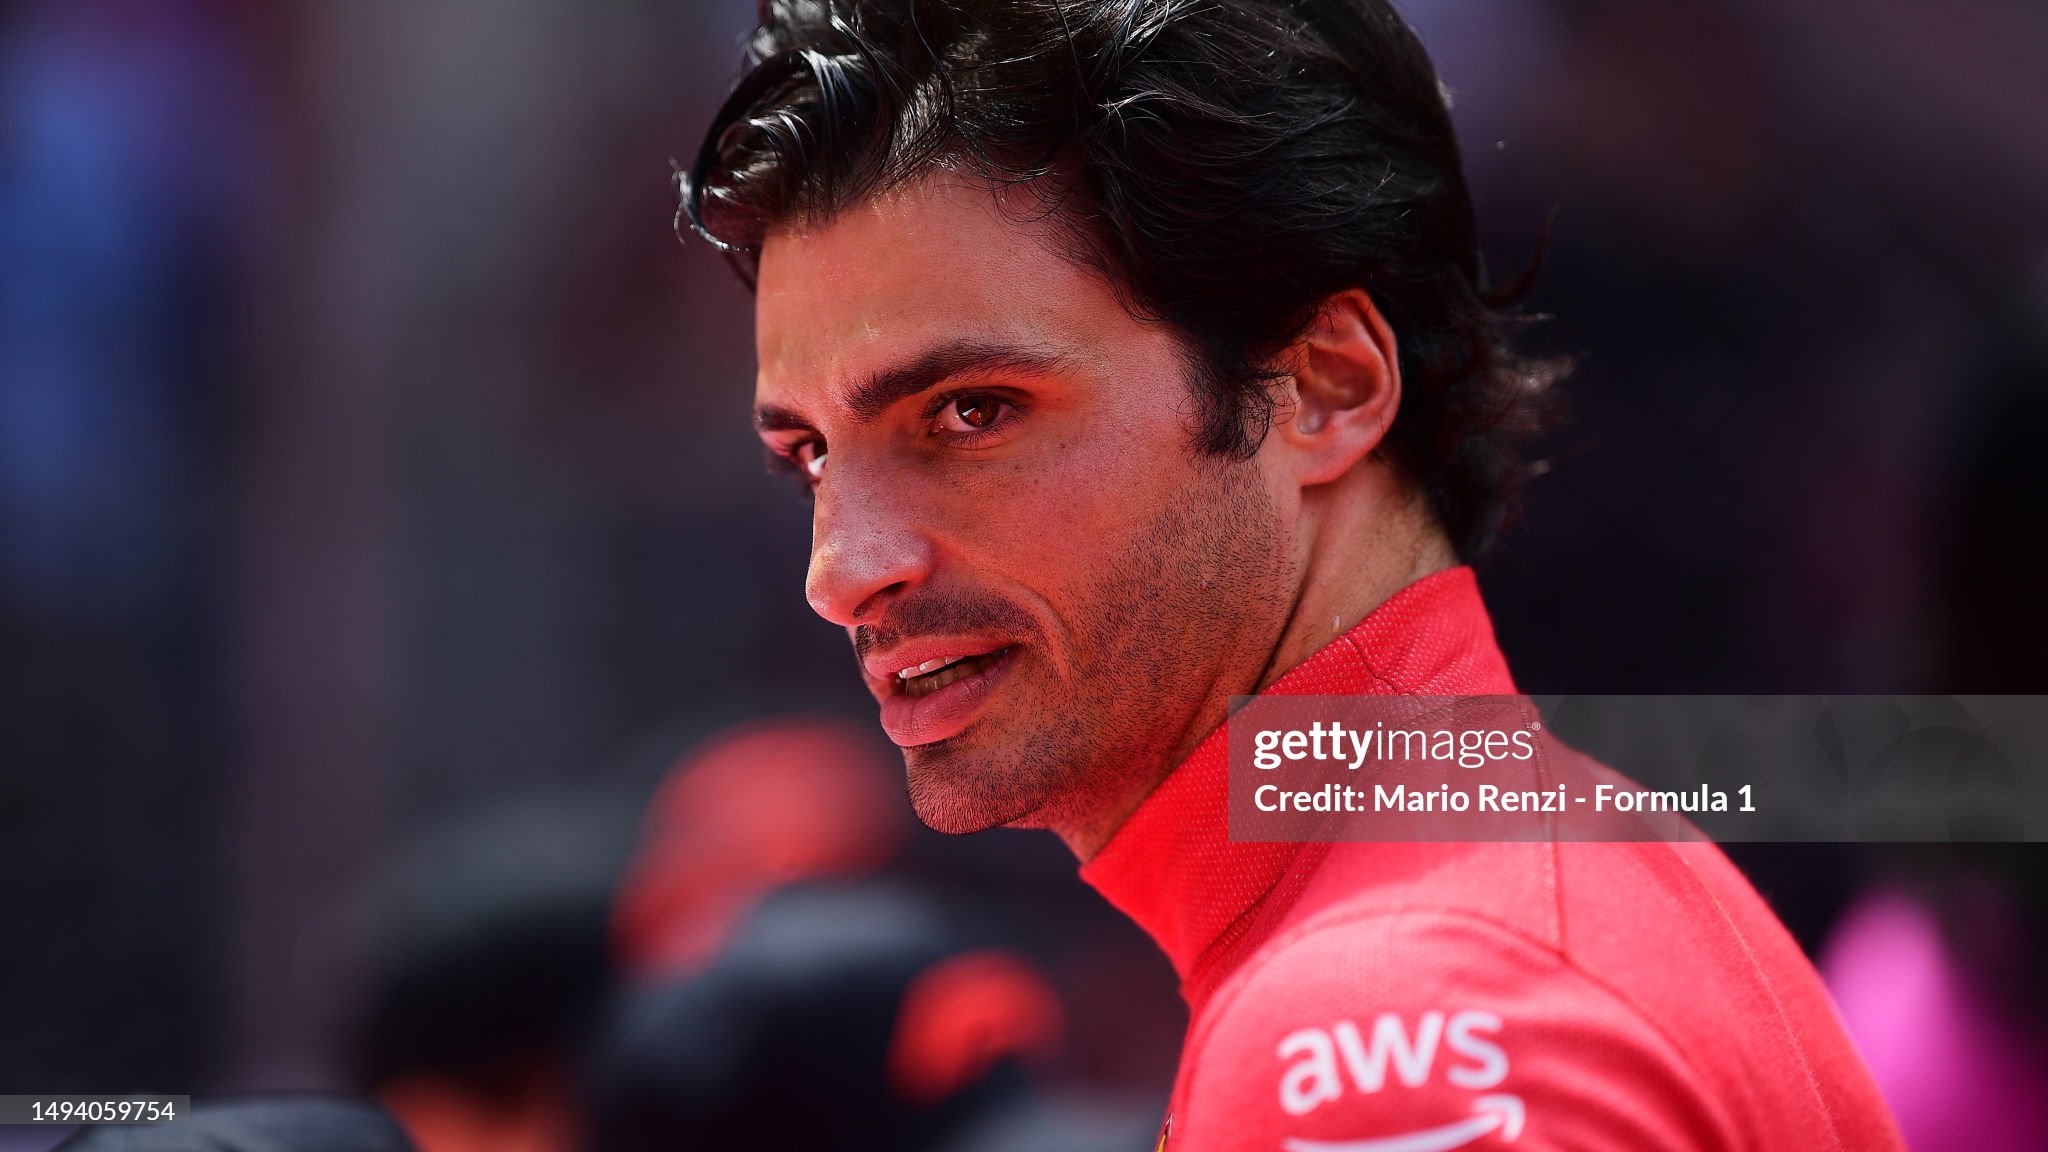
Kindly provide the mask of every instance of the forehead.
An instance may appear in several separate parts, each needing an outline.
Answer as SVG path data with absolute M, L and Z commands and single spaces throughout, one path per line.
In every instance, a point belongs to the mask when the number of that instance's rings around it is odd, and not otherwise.
M 1099 361 L 1136 326 L 1101 277 L 1059 254 L 1060 234 L 1034 202 L 1000 201 L 995 192 L 958 178 L 942 176 L 908 185 L 846 210 L 821 226 L 776 230 L 764 240 L 757 281 L 756 326 L 760 398 L 789 398 L 872 376 L 945 341 L 1043 347 L 1064 357 Z

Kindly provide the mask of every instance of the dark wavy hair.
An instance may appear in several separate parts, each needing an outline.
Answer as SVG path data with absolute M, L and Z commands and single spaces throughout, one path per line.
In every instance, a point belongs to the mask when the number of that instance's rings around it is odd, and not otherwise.
M 747 43 L 744 75 L 714 121 L 681 185 L 679 220 L 725 252 L 752 288 L 763 235 L 781 223 L 826 220 L 842 208 L 944 167 L 1000 185 L 1031 184 L 1077 260 L 1106 276 L 1133 315 L 1170 324 L 1188 345 L 1200 410 L 1199 449 L 1241 458 L 1254 452 L 1270 426 L 1277 357 L 1305 331 L 1329 296 L 1354 286 L 1367 290 L 1396 333 L 1404 392 L 1385 452 L 1424 492 L 1462 558 L 1474 558 L 1493 540 L 1524 472 L 1516 448 L 1547 421 L 1564 362 L 1519 354 L 1510 340 L 1525 319 L 1507 307 L 1519 290 L 1489 291 L 1447 101 L 1420 40 L 1384 0 L 760 0 L 760 25 Z

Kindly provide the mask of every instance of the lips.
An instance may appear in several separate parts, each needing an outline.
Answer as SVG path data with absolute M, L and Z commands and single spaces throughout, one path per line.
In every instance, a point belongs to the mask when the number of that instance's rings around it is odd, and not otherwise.
M 968 654 L 941 653 L 897 669 L 894 675 L 876 678 L 887 688 L 876 693 L 881 696 L 880 723 L 894 744 L 905 748 L 934 743 L 956 736 L 979 718 L 995 689 L 1014 665 L 1015 646 L 1007 646 Z

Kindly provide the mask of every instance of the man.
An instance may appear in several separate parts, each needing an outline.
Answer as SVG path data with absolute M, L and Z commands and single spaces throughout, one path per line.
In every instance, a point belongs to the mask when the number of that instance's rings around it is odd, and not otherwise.
M 1482 286 L 1471 210 L 1441 89 L 1414 34 L 1379 0 L 836 0 L 769 0 L 741 79 L 684 182 L 684 213 L 757 291 L 759 435 L 816 500 L 808 599 L 848 631 L 924 822 L 953 833 L 1004 825 L 1050 828 L 1084 861 L 1082 875 L 1155 937 L 1180 973 L 1192 1020 L 1161 1143 L 1170 1149 L 1390 1152 L 1515 1144 L 1531 1148 L 1890 1148 L 1898 1138 L 1809 966 L 1757 896 L 1712 846 L 1647 844 L 1249 844 L 1226 839 L 1224 718 L 1233 693 L 1513 693 L 1469 567 L 1499 523 L 1515 477 L 1514 440 L 1538 423 L 1557 367 L 1519 355 Z

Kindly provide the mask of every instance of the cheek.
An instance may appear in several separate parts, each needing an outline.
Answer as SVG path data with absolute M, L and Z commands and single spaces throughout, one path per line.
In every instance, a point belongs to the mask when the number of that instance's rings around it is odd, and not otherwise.
M 1126 554 L 1157 513 L 1190 479 L 1182 451 L 1161 457 L 1160 452 L 1118 440 L 1103 445 L 1060 441 L 1020 459 L 992 462 L 956 472 L 943 497 L 950 536 L 962 550 L 1026 583 L 1037 583 L 1078 568 L 1082 577 L 1102 556 Z

